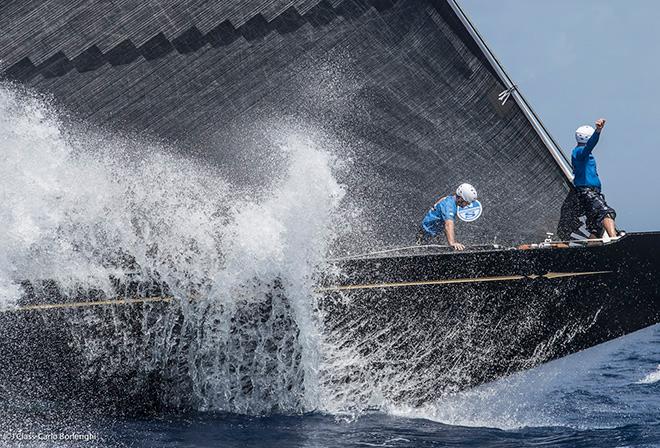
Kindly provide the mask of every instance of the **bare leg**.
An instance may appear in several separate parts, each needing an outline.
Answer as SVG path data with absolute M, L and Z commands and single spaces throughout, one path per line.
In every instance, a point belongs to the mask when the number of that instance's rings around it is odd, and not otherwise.
M 607 232 L 610 237 L 616 237 L 617 235 L 615 224 L 615 222 L 612 218 L 608 216 L 603 219 L 603 226 Z

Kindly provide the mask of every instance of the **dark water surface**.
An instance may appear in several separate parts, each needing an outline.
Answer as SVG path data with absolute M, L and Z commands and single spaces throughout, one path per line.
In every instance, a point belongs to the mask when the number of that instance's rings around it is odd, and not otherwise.
M 218 413 L 200 413 L 142 418 L 121 418 L 64 410 L 52 403 L 3 402 L 2 421 L 2 446 L 49 446 L 184 447 L 424 447 L 460 446 L 477 447 L 559 446 L 566 447 L 660 447 L 660 325 L 637 333 L 492 384 L 436 402 L 420 409 L 393 408 L 356 415 L 330 415 L 319 413 L 290 416 L 253 417 Z

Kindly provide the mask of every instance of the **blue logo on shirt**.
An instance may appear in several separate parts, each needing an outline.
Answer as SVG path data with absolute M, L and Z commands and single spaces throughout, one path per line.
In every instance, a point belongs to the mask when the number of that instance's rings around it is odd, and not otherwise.
M 459 207 L 457 212 L 459 219 L 465 222 L 471 222 L 477 220 L 481 216 L 483 209 L 482 204 L 478 200 L 472 201 L 472 203 L 465 207 Z

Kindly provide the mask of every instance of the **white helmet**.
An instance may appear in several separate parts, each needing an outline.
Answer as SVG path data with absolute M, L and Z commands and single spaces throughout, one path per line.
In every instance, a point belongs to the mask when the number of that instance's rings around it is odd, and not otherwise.
M 478 195 L 476 189 L 472 185 L 467 183 L 463 183 L 457 188 L 456 193 L 457 195 L 469 203 L 471 203 L 476 200 Z
M 578 128 L 575 133 L 576 141 L 579 143 L 584 144 L 588 141 L 595 131 L 596 130 L 592 127 L 588 125 L 585 125 Z

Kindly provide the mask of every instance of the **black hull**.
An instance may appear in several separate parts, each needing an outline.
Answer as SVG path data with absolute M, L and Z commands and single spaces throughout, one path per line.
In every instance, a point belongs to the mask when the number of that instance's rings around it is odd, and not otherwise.
M 660 283 L 657 278 L 660 264 L 660 233 L 630 234 L 616 242 L 600 246 L 520 250 L 498 250 L 341 260 L 341 278 L 326 278 L 320 287 L 319 310 L 323 318 L 325 342 L 341 348 L 338 356 L 349 354 L 354 361 L 327 367 L 322 380 L 329 389 L 334 384 L 355 385 L 353 401 L 361 401 L 375 390 L 388 400 L 417 405 L 447 393 L 471 387 L 564 356 L 660 322 Z M 157 300 L 83 306 L 29 307 L 0 314 L 0 393 L 5 400 L 13 397 L 83 401 L 141 411 L 165 407 L 186 408 L 195 405 L 193 386 L 185 364 L 199 334 L 186 324 L 180 303 L 167 299 L 166 288 L 140 292 Z M 261 325 L 298 330 L 277 284 L 260 301 L 247 306 L 231 319 L 244 325 L 235 338 L 244 340 L 249 332 Z M 292 364 L 299 362 L 292 341 L 273 332 L 269 346 Z M 258 389 L 246 374 L 237 387 L 237 394 L 256 394 Z M 283 388 L 295 391 L 302 379 L 289 378 Z M 50 302 L 64 299 L 51 291 Z M 259 356 L 258 351 L 247 349 L 249 356 Z M 30 300 L 40 295 L 33 291 Z
M 441 254 L 356 260 L 343 262 L 343 279 L 328 288 L 329 299 L 324 303 L 329 315 L 342 315 L 341 323 L 333 330 L 339 340 L 355 342 L 353 349 L 361 352 L 373 364 L 373 372 L 379 372 L 379 366 L 395 366 L 375 375 L 384 384 L 410 381 L 426 386 L 405 392 L 398 398 L 422 402 L 439 395 L 484 383 L 599 344 L 660 322 L 660 233 L 629 234 L 617 242 L 599 246 Z

